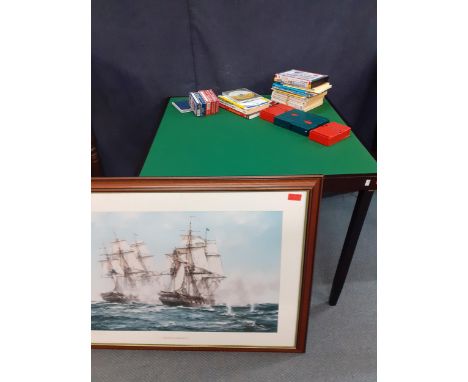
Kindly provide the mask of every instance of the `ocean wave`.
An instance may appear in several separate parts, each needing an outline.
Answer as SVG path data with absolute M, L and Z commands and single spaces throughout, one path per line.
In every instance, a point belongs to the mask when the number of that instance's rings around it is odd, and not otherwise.
M 272 304 L 255 304 L 255 310 L 251 311 L 250 306 L 234 306 L 229 308 L 224 305 L 217 305 L 209 307 L 171 307 L 163 305 L 139 303 L 129 304 L 123 304 L 103 302 L 92 303 L 92 330 L 99 330 L 172 331 L 223 332 L 277 332 L 278 305 Z

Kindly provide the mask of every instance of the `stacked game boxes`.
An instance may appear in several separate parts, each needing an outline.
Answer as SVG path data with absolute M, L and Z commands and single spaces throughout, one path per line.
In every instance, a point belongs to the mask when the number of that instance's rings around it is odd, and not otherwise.
M 350 136 L 351 131 L 350 127 L 331 121 L 325 117 L 296 109 L 286 105 L 280 104 L 276 104 L 260 112 L 260 118 L 266 121 L 299 134 L 307 136 L 311 140 L 326 146 L 330 146 Z
M 191 109 L 196 116 L 205 116 L 215 114 L 219 111 L 219 100 L 213 90 L 209 89 L 210 90 L 200 90 L 197 92 L 189 92 L 189 102 Z
M 276 104 L 260 112 L 260 118 L 266 121 L 299 134 L 307 136 L 311 140 L 326 146 L 330 146 L 350 136 L 351 131 L 350 127 L 331 121 L 327 118 L 316 114 L 299 110 L 283 104 Z
M 271 98 L 272 101 L 287 105 L 299 110 L 308 111 L 313 109 L 323 104 L 324 97 L 326 96 L 327 92 L 332 86 L 329 82 L 329 75 L 317 74 L 293 69 L 288 71 L 275 74 L 274 81 L 272 88 L 273 92 Z
M 245 88 L 237 89 L 223 92 L 219 97 L 219 101 L 220 107 L 225 109 L 235 114 L 248 119 L 251 119 L 259 116 L 260 112 L 270 106 L 270 100 L 259 95 Z

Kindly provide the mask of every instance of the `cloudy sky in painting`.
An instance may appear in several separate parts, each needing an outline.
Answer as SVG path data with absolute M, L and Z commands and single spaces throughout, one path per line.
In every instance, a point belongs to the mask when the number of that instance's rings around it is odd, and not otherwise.
M 161 271 L 167 268 L 166 258 L 164 254 L 171 253 L 175 246 L 180 244 L 180 235 L 187 231 L 190 217 L 191 217 L 194 234 L 205 235 L 205 228 L 209 228 L 208 239 L 216 240 L 227 279 L 223 283 L 227 286 L 232 285 L 241 290 L 241 294 L 252 294 L 254 289 L 263 294 L 263 299 L 276 301 L 278 297 L 281 249 L 282 211 L 243 211 L 241 212 L 152 212 L 97 212 L 92 214 L 92 300 L 99 299 L 100 292 L 112 289 L 112 280 L 102 278 L 101 271 L 98 260 L 102 259 L 100 255 L 103 246 L 110 247 L 110 242 L 116 238 L 128 240 L 129 244 L 135 240 L 136 233 L 138 240 L 143 240 L 154 257 L 155 270 Z

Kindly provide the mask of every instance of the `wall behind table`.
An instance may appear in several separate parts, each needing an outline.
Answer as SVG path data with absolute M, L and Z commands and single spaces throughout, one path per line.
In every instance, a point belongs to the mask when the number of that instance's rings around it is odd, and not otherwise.
M 314 0 L 249 0 L 174 0 L 170 1 L 140 0 L 93 0 L 92 5 L 92 123 L 105 176 L 129 176 L 138 175 L 154 136 L 168 98 L 172 95 L 183 95 L 194 89 L 211 88 L 220 91 L 244 86 L 263 94 L 269 94 L 274 73 L 292 68 L 328 73 L 334 86 L 329 97 L 348 121 L 362 142 L 370 149 L 375 141 L 376 111 L 376 0 L 348 0 L 336 1 Z

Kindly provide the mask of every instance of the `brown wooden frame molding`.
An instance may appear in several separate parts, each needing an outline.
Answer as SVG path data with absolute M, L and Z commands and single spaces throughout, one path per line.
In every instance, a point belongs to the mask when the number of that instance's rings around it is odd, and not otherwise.
M 131 193 L 142 192 L 202 192 L 241 191 L 308 191 L 307 210 L 307 216 L 305 224 L 305 236 L 299 309 L 295 346 L 289 347 L 239 346 L 196 346 L 112 344 L 92 344 L 93 349 L 153 349 L 176 350 L 203 350 L 236 351 L 292 352 L 300 353 L 305 351 L 311 292 L 319 206 L 322 193 L 322 176 L 286 176 L 282 177 L 184 177 L 161 177 L 155 178 L 149 177 L 127 178 L 92 178 L 92 193 L 98 193 L 127 192 Z

